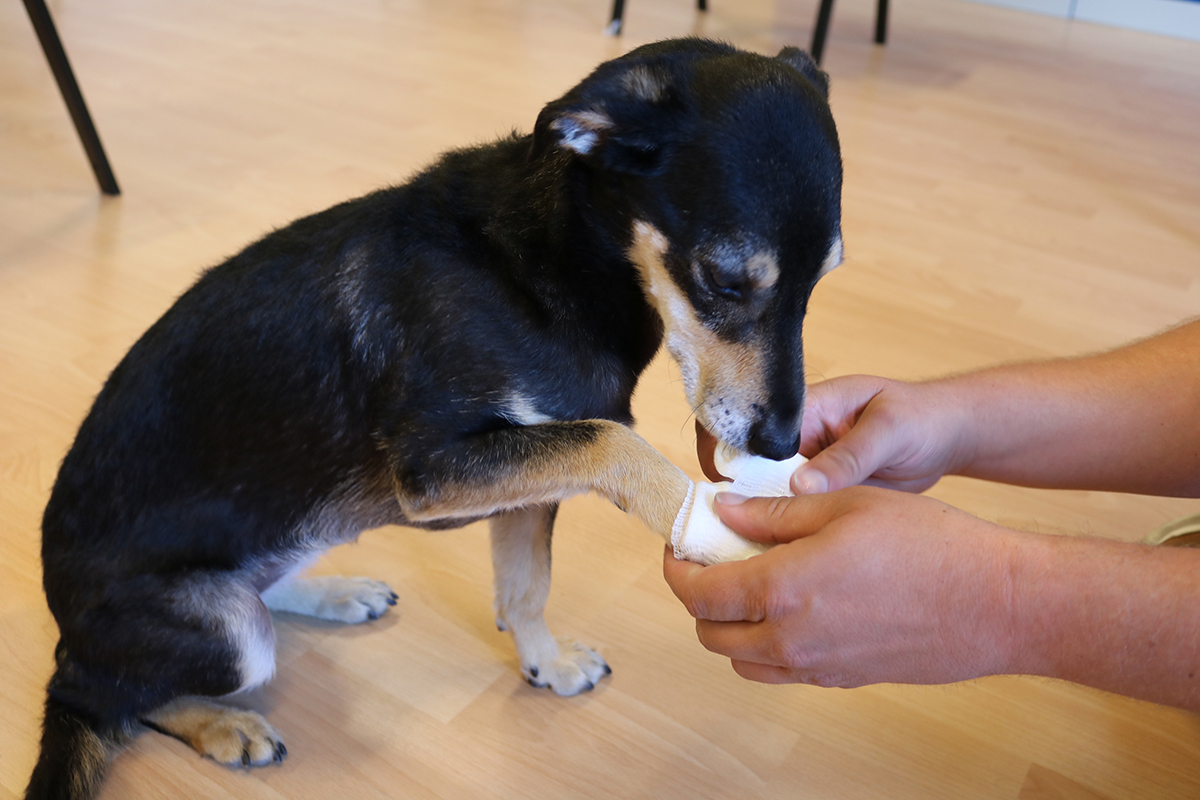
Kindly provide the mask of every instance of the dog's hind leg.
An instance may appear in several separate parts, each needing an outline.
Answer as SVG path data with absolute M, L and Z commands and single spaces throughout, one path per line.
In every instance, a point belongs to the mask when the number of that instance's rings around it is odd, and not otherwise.
M 142 716 L 141 721 L 150 728 L 177 738 L 189 745 L 202 755 L 229 766 L 254 766 L 283 761 L 287 754 L 281 734 L 257 712 L 233 708 L 203 697 L 190 696 L 177 699 Z
M 367 578 L 334 576 L 310 577 L 289 575 L 261 593 L 263 602 L 269 610 L 294 613 L 326 620 L 350 623 L 359 623 L 379 618 L 390 606 L 395 605 L 398 597 L 387 584 Z
M 222 707 L 210 701 L 179 701 L 189 695 L 217 697 L 258 686 L 274 673 L 274 632 L 269 613 L 244 574 L 198 570 L 180 574 L 143 575 L 82 586 L 72 605 L 59 604 L 60 644 L 56 651 L 57 669 L 49 684 L 41 754 L 27 790 L 29 800 L 93 797 L 110 757 L 137 732 L 139 721 L 188 741 L 202 753 L 231 764 L 258 763 L 283 755 L 278 733 L 255 714 Z M 198 704 L 206 707 L 203 714 L 181 712 Z
M 217 630 L 235 658 L 238 683 L 232 694 L 252 689 L 270 679 L 274 672 L 274 630 L 267 607 L 248 581 L 231 575 L 197 575 L 183 583 L 174 594 L 180 612 Z M 287 752 L 280 733 L 258 713 L 224 705 L 207 696 L 184 695 L 139 716 L 141 722 L 151 728 L 184 741 L 203 755 L 230 766 L 250 766 L 282 761 Z
M 513 634 L 522 674 L 531 685 L 550 688 L 560 695 L 572 695 L 592 689 L 597 681 L 612 670 L 595 651 L 576 643 L 557 641 L 545 623 L 544 610 L 550 589 L 552 527 L 558 505 L 545 505 L 516 510 L 490 519 L 495 580 L 497 625 Z

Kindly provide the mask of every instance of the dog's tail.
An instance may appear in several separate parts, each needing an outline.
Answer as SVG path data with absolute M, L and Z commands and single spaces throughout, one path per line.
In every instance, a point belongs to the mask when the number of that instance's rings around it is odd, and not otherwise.
M 89 800 L 97 795 L 111 759 L 127 740 L 126 726 L 108 724 L 56 697 L 55 686 L 61 677 L 61 668 L 52 679 L 46 703 L 40 754 L 25 795 L 26 800 Z

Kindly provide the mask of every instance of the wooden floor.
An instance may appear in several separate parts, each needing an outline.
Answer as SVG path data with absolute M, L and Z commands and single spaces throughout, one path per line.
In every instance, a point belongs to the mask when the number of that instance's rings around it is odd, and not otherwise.
M 100 198 L 21 5 L 0 4 L 0 799 L 19 797 L 31 769 L 55 630 L 40 591 L 38 522 L 59 462 L 100 383 L 126 349 L 201 270 L 276 225 L 410 174 L 440 151 L 532 125 L 538 110 L 603 60 L 644 41 L 701 31 L 764 52 L 809 41 L 815 0 L 715 0 L 709 17 L 698 19 L 689 0 L 632 1 L 623 40 L 604 38 L 606 0 L 57 0 L 52 7 L 125 194 Z M 486 530 L 480 526 L 441 535 L 387 528 L 335 552 L 316 569 L 385 578 L 402 594 L 398 609 L 375 624 L 346 628 L 281 617 L 278 679 L 246 700 L 286 732 L 287 764 L 248 772 L 223 769 L 161 735 L 145 735 L 115 763 L 104 798 L 940 798 L 1096 800 L 1200 797 L 1200 717 L 1051 681 L 1008 676 L 937 688 L 882 686 L 845 691 L 747 684 L 696 642 L 691 621 L 660 578 L 662 543 L 603 501 L 580 497 L 560 514 L 549 619 L 556 630 L 598 647 L 616 671 L 591 693 L 565 701 L 521 682 L 510 639 L 493 628 Z M 952 0 L 896 2 L 888 47 L 870 46 L 871 0 L 840 0 L 826 57 L 844 151 L 846 263 L 817 288 L 806 330 L 813 378 L 863 371 L 913 379 L 1005 361 L 1093 351 L 1150 333 L 1200 312 L 1200 45 Z M 932 493 L 991 520 L 1039 531 L 1131 539 L 1200 505 L 1179 500 L 1022 490 L 951 479 Z M 676 369 L 660 359 L 648 372 L 636 398 L 640 432 L 695 476 L 692 429 Z

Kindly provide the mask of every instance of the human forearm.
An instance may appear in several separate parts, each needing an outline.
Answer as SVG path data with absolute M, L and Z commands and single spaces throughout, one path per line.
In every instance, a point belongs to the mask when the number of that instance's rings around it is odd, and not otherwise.
M 1008 672 L 1055 677 L 1154 702 L 1200 711 L 1200 561 L 1200 551 L 1177 548 L 1154 548 L 1105 540 L 1017 534 L 1011 551 L 1012 635 L 1013 647 Z
M 1000 367 L 931 382 L 923 387 L 944 406 L 955 409 L 953 472 L 1002 482 L 1054 488 L 1080 488 L 1200 497 L 1200 323 L 1193 322 L 1143 342 L 1108 353 L 1076 359 Z

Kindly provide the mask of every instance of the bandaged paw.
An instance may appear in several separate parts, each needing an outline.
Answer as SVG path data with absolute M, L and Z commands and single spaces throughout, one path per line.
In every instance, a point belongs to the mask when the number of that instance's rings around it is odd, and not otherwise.
M 671 541 L 676 558 L 706 565 L 746 559 L 765 552 L 769 546 L 745 539 L 727 527 L 718 518 L 714 504 L 717 494 L 729 491 L 745 496 L 766 497 L 791 496 L 790 477 L 807 459 L 799 455 L 785 461 L 777 461 L 742 453 L 721 442 L 714 453 L 714 464 L 720 473 L 734 478 L 734 482 L 704 483 L 693 484 L 673 526 Z

